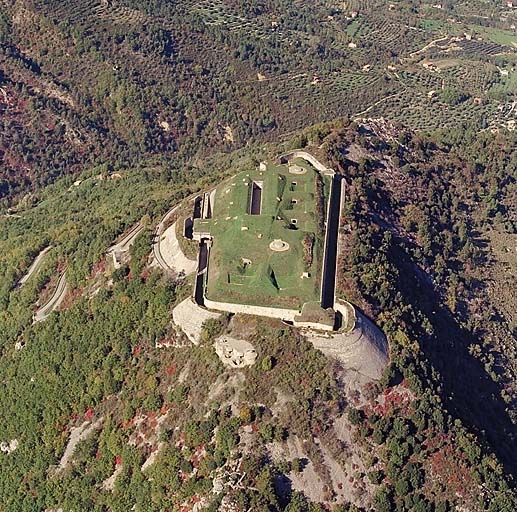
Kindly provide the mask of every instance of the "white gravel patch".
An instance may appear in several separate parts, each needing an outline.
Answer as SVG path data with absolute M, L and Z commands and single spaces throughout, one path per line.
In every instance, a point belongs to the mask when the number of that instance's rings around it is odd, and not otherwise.
M 160 442 L 155 449 L 144 462 L 141 467 L 141 471 L 143 471 L 143 472 L 155 463 L 158 456 L 161 450 L 165 444 L 164 442 Z
M 70 431 L 69 440 L 64 453 L 56 470 L 56 474 L 64 470 L 70 461 L 79 442 L 84 440 L 95 430 L 100 427 L 103 421 L 102 417 L 94 422 L 86 421 L 77 427 L 72 427 Z
M 122 471 L 123 469 L 123 464 L 118 464 L 115 469 L 111 476 L 102 482 L 101 486 L 104 490 L 109 491 L 113 491 L 114 489 L 115 483 L 117 478 Z

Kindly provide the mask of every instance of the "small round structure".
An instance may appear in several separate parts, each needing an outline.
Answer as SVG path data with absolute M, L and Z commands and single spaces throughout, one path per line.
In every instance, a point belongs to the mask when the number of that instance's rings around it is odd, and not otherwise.
M 289 244 L 286 242 L 280 239 L 274 239 L 269 245 L 270 250 L 277 252 L 281 252 L 289 250 Z
M 297 175 L 301 175 L 306 173 L 307 171 L 308 170 L 301 166 L 296 164 L 290 163 L 289 166 L 289 173 Z

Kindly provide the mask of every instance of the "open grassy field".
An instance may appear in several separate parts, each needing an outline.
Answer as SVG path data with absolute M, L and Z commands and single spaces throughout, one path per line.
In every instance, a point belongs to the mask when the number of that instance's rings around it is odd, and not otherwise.
M 513 47 L 517 44 L 517 34 L 515 31 L 501 30 L 496 28 L 490 27 L 485 27 L 478 25 L 469 25 L 469 29 L 475 34 L 478 34 L 484 38 L 494 42 L 498 44 Z
M 325 186 L 317 187 L 317 181 L 321 179 L 315 169 L 304 161 L 295 163 L 305 170 L 305 174 L 291 174 L 287 165 L 268 164 L 265 171 L 256 170 L 246 171 L 221 184 L 216 191 L 212 219 L 203 222 L 213 237 L 209 263 L 207 297 L 212 300 L 278 307 L 299 308 L 307 301 L 318 301 L 320 297 L 321 267 L 323 241 L 318 233 L 318 216 L 325 213 L 318 206 L 318 194 L 322 193 L 323 204 L 326 204 Z M 259 214 L 250 214 L 251 191 L 254 182 L 261 185 L 261 206 Z M 281 240 L 290 245 L 287 251 L 274 252 L 269 246 L 273 240 Z M 303 272 L 309 272 L 309 277 L 302 278 Z

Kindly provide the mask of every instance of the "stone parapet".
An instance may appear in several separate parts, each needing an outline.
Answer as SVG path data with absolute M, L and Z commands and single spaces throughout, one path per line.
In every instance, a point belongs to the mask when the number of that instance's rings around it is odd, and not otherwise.
M 297 310 L 262 306 L 256 306 L 252 305 L 231 303 L 215 301 L 210 300 L 204 296 L 204 304 L 207 308 L 219 311 L 223 311 L 238 314 L 246 314 L 280 319 L 285 321 L 294 322 L 295 316 L 297 316 L 301 313 Z
M 334 175 L 335 171 L 327 167 L 319 161 L 311 154 L 303 150 L 293 150 L 283 154 L 278 157 L 279 164 L 284 164 L 295 158 L 301 158 L 309 163 L 314 166 L 314 168 L 323 173 L 328 174 Z

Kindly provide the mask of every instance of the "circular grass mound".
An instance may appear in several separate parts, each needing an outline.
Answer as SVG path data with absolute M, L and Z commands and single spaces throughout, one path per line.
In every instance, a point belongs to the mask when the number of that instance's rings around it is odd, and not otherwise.
M 289 250 L 289 244 L 286 242 L 280 239 L 274 239 L 269 245 L 270 250 L 277 252 L 281 252 Z
M 296 164 L 289 164 L 289 173 L 297 175 L 301 175 L 306 173 L 307 171 L 308 170 Z

